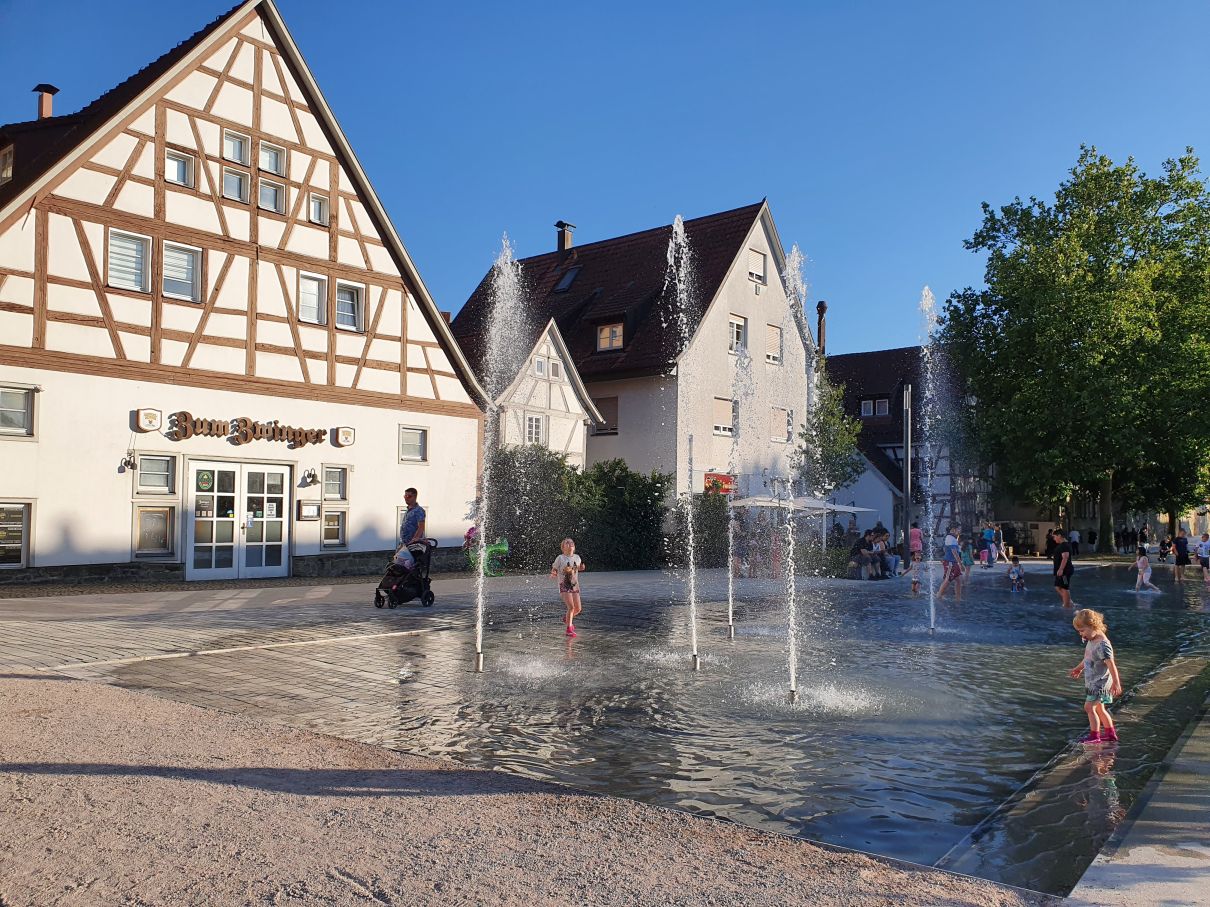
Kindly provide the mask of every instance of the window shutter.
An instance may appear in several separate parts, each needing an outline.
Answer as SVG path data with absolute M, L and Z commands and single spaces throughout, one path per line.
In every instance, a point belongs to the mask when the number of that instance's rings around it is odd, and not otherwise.
M 146 260 L 146 244 L 145 240 L 111 232 L 109 254 L 109 281 L 116 286 L 140 290 L 145 290 Z
M 196 300 L 197 255 L 194 251 L 164 244 L 164 291 Z
M 734 404 L 732 400 L 723 398 L 714 398 L 713 407 L 713 425 L 718 429 L 720 429 L 730 434 L 733 429 Z
M 770 362 L 780 362 L 782 355 L 782 331 L 780 327 L 776 325 L 768 324 L 766 334 L 766 360 Z
M 749 272 L 751 276 L 763 281 L 765 277 L 765 266 L 766 256 L 760 251 L 749 249 Z
M 594 404 L 603 417 L 603 424 L 597 429 L 598 433 L 616 433 L 618 429 L 618 397 L 613 397 L 593 399 Z

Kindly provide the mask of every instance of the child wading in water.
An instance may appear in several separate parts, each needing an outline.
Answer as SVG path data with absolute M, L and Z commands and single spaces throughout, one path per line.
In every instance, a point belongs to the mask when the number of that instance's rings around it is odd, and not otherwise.
M 922 554 L 921 550 L 913 550 L 911 564 L 906 572 L 910 576 L 911 582 L 911 590 L 912 594 L 918 594 L 920 590 L 920 572 L 922 560 Z
M 575 554 L 575 542 L 570 538 L 565 538 L 561 544 L 562 552 L 553 562 L 550 574 L 551 578 L 558 579 L 560 594 L 566 608 L 565 620 L 566 636 L 573 638 L 577 636 L 574 626 L 574 618 L 582 611 L 578 578 L 578 573 L 586 568 L 580 557 Z
M 1007 574 L 1012 592 L 1022 592 L 1026 591 L 1025 580 L 1025 573 L 1024 569 L 1020 564 L 1018 556 L 1013 556 L 1011 560 L 1011 565 L 1007 572 Z
M 1137 550 L 1136 568 L 1138 572 L 1138 577 L 1136 581 L 1135 591 L 1138 592 L 1144 587 L 1155 592 L 1160 592 L 1161 590 L 1151 582 L 1152 569 L 1149 560 L 1146 548 L 1139 546 Z
M 1079 742 L 1089 745 L 1104 742 L 1116 742 L 1119 737 L 1106 707 L 1123 692 L 1112 646 L 1106 634 L 1106 626 L 1103 615 L 1090 609 L 1079 609 L 1073 617 L 1073 625 L 1086 644 L 1084 660 L 1069 672 L 1069 677 L 1077 678 L 1083 673 L 1086 689 L 1084 709 L 1088 718 L 1090 730 Z

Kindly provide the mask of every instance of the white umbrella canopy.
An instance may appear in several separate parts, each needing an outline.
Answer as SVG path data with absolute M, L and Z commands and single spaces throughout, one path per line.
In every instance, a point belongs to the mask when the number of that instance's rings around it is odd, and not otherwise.
M 864 512 L 875 512 L 870 508 L 866 508 L 834 504 L 815 498 L 804 496 L 800 496 L 792 498 L 780 498 L 769 496 L 749 496 L 749 497 L 734 499 L 733 505 L 739 507 L 764 507 L 788 509 L 811 512 L 836 512 L 853 514 Z

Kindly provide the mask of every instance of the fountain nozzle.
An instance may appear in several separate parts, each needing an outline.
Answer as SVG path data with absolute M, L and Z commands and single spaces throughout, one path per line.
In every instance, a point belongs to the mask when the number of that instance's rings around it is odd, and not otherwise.
M 474 673 L 483 673 L 484 663 L 484 656 L 482 652 L 477 652 L 475 655 L 475 662 Z
M 696 672 L 700 671 L 700 656 L 696 653 L 692 653 L 692 670 Z
M 735 639 L 735 627 L 733 623 L 728 625 L 728 639 Z
M 791 688 L 789 691 L 789 702 L 792 704 L 797 703 L 798 699 L 798 692 L 796 688 Z

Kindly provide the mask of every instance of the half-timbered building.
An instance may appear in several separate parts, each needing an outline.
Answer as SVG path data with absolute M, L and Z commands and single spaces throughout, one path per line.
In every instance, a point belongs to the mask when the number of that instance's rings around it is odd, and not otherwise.
M 247 0 L 75 114 L 53 116 L 53 85 L 39 85 L 38 119 L 0 127 L 0 509 L 0 566 L 10 579 L 88 571 L 220 578 L 334 572 L 395 546 L 404 487 L 416 486 L 428 511 L 428 532 L 444 544 L 460 541 L 479 465 L 483 394 L 271 0 Z

